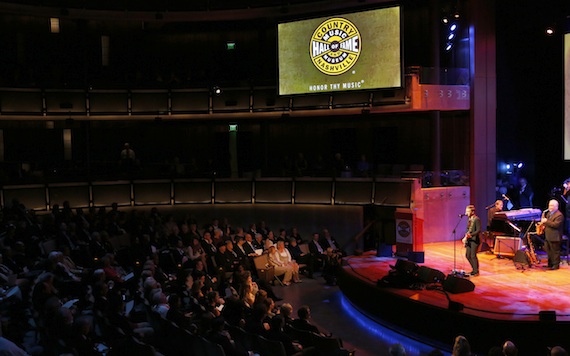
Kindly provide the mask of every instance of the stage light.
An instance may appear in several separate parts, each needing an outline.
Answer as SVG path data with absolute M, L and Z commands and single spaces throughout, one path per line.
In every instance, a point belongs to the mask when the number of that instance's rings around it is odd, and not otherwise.
M 523 167 L 523 162 L 521 162 L 517 164 L 517 168 L 520 169 Z
M 452 33 L 450 34 L 449 35 L 447 39 L 449 40 L 451 40 L 456 36 L 454 35 L 456 34 Z
M 450 31 L 455 31 L 457 29 L 457 25 L 456 24 L 452 24 L 450 27 Z
M 555 29 L 552 27 L 547 27 L 545 31 L 546 35 L 549 36 L 553 36 L 555 33 Z
M 450 51 L 452 49 L 453 45 L 452 43 L 447 43 L 445 49 L 445 51 Z
M 459 19 L 460 17 L 460 16 L 459 12 L 456 11 L 453 15 L 453 16 L 455 19 Z
M 506 164 L 506 169 L 509 170 L 511 169 L 511 165 L 510 164 Z
M 213 93 L 217 96 L 221 95 L 223 91 L 219 86 L 214 86 L 212 89 Z
M 449 18 L 446 16 L 442 17 L 442 20 L 441 20 L 443 24 L 448 24 L 449 22 Z

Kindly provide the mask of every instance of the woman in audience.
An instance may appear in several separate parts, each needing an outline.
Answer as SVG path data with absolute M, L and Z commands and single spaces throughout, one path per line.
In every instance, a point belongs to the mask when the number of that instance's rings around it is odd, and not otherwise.
M 282 282 L 286 286 L 291 285 L 291 281 L 293 277 L 293 267 L 281 261 L 279 254 L 276 249 L 275 245 L 271 244 L 268 249 L 269 259 L 269 264 L 275 267 L 275 275 L 278 276 L 284 275 Z
M 286 250 L 284 241 L 278 241 L 276 246 L 278 256 L 280 261 L 287 267 L 291 267 L 293 280 L 296 284 L 300 282 L 299 275 L 299 266 L 296 261 L 293 260 L 290 253 L 287 248 Z

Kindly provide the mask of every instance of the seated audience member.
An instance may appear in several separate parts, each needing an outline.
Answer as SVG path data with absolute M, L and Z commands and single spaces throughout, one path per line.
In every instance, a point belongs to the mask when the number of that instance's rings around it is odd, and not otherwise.
M 19 356 L 26 356 L 29 354 L 19 347 L 13 342 L 4 337 L 2 331 L 2 327 L 0 323 L 0 354 L 2 355 Z
M 299 273 L 299 266 L 297 262 L 293 260 L 290 253 L 288 249 L 286 249 L 284 241 L 278 241 L 276 247 L 276 252 L 280 261 L 286 266 L 290 266 L 292 268 L 293 280 L 296 284 L 300 282 Z
M 202 262 L 203 265 L 206 269 L 207 265 L 207 255 L 203 248 L 201 243 L 200 242 L 200 238 L 197 236 L 193 236 L 191 240 L 191 243 L 188 247 L 189 249 L 189 253 L 190 257 L 195 265 L 198 261 Z
M 261 234 L 257 234 L 255 235 L 251 235 L 254 236 L 254 241 L 253 239 L 252 243 L 255 249 L 264 250 L 264 240 L 262 235 Z
M 245 269 L 250 270 L 251 268 L 251 262 L 247 252 L 246 253 L 245 246 L 246 246 L 244 237 L 236 236 L 236 243 L 234 248 L 234 252 L 236 253 L 239 264 L 245 268 Z
M 168 299 L 165 293 L 164 294 L 161 290 L 157 290 L 157 292 L 153 293 L 152 302 L 152 311 L 157 313 L 158 314 L 165 320 L 170 307 L 168 303 Z
M 518 352 L 518 350 L 514 343 L 511 341 L 506 341 L 503 345 L 502 351 L 504 356 L 517 356 Z
M 241 349 L 239 344 L 236 343 L 232 338 L 229 332 L 225 328 L 225 322 L 223 317 L 217 317 L 212 320 L 211 325 L 211 329 L 207 336 L 209 340 L 219 345 L 223 348 L 225 355 L 230 356 L 247 356 L 251 354 L 246 350 Z
M 258 254 L 254 251 L 258 248 L 254 245 L 253 236 L 250 234 L 245 234 L 245 242 L 243 246 L 244 250 L 248 256 L 253 257 L 257 256 Z
M 324 228 L 326 229 L 323 229 L 323 235 L 321 241 L 320 240 L 321 245 L 324 249 L 331 248 L 333 252 L 341 254 L 341 249 L 339 244 L 338 243 L 330 233 L 328 229 Z
M 299 232 L 297 227 L 292 227 L 291 231 L 290 238 L 294 238 L 297 242 L 297 244 L 302 244 L 306 242 L 307 241 L 303 240 Z
M 280 306 L 279 313 L 283 318 L 285 323 L 284 327 L 286 331 L 288 327 L 289 328 L 292 327 L 293 320 L 294 320 L 292 316 L 293 314 L 293 308 L 291 304 L 289 303 L 284 303 Z
M 568 356 L 568 352 L 563 348 L 559 346 L 554 346 L 550 351 L 550 356 Z
M 319 233 L 313 233 L 313 235 L 312 239 L 309 243 L 309 250 L 312 255 L 313 255 L 314 261 L 314 262 L 318 264 L 316 265 L 321 267 L 324 262 L 325 255 L 326 253 L 326 249 L 322 247 L 321 243 L 320 242 L 320 237 Z
M 389 355 L 392 356 L 406 356 L 406 352 L 402 344 L 398 343 L 397 343 L 395 344 L 394 344 L 389 347 Z
M 299 264 L 305 264 L 307 267 L 308 277 L 313 278 L 314 267 L 311 253 L 304 253 L 299 246 L 296 239 L 293 237 L 289 237 L 289 244 L 287 247 L 291 255 L 291 258 Z
M 307 305 L 304 305 L 297 310 L 298 319 L 293 319 L 290 325 L 296 329 L 312 332 L 318 334 L 323 335 L 315 325 L 311 324 L 309 319 L 311 318 L 310 309 Z
M 267 308 L 265 304 L 259 303 L 254 305 L 250 313 L 246 318 L 244 328 L 246 331 L 254 334 L 264 336 L 270 328 L 270 325 L 266 323 L 267 312 Z
M 282 282 L 285 286 L 290 285 L 292 280 L 294 271 L 293 266 L 287 264 L 281 261 L 275 245 L 271 244 L 268 249 L 269 259 L 269 264 L 275 267 L 275 275 L 278 276 L 284 275 Z
M 471 356 L 471 350 L 470 345 L 468 341 L 464 336 L 460 335 L 455 338 L 455 339 L 452 351 L 452 356 Z
M 169 308 L 166 314 L 166 319 L 174 323 L 180 327 L 184 329 L 189 329 L 192 313 L 190 312 L 184 313 L 182 309 L 182 302 L 179 295 L 174 293 L 169 296 L 168 301 Z
M 270 324 L 270 330 L 266 333 L 266 337 L 271 340 L 278 341 L 282 343 L 284 347 L 285 351 L 288 356 L 299 352 L 304 348 L 298 343 L 293 341 L 291 337 L 284 332 L 285 322 L 284 318 L 280 315 L 276 315 L 271 319 Z

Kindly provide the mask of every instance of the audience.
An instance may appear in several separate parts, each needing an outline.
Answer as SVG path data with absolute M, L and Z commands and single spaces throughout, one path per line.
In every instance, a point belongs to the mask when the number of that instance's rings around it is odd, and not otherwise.
M 215 218 L 202 232 L 189 216 L 180 222 L 170 216 L 164 219 L 158 210 L 122 212 L 115 206 L 107 212 L 105 208 L 74 212 L 67 203 L 45 215 L 35 215 L 18 204 L 4 209 L 0 218 L 0 279 L 3 289 L 14 288 L 15 301 L 6 300 L 0 301 L 0 319 L 10 331 L 10 335 L 0 336 L 0 351 L 8 350 L 16 355 L 69 354 L 90 356 L 97 345 L 111 348 L 133 338 L 154 346 L 160 353 L 163 339 L 172 341 L 165 324 L 198 335 L 221 345 L 227 355 L 250 355 L 252 350 L 231 332 L 237 328 L 282 343 L 287 354 L 311 353 L 313 348 L 297 339 L 299 332 L 315 333 L 322 337 L 329 337 L 312 324 L 309 305 L 297 308 L 295 319 L 292 303 L 275 304 L 280 300 L 266 281 L 257 278 L 252 259 L 258 256 L 260 245 L 267 244 L 269 261 L 283 277 L 283 285 L 300 281 L 299 263 L 308 264 L 309 276 L 320 269 L 324 278 L 334 277 L 341 260 L 340 248 L 327 229 L 323 229 L 323 239 L 315 232 L 307 254 L 300 250 L 298 242 L 303 241 L 295 227 L 290 236 L 282 233 L 276 238 L 263 220 L 258 225 L 251 224 L 247 232 L 241 227 L 231 228 L 227 218 L 221 223 Z M 464 336 L 457 336 L 452 355 L 470 355 L 470 344 Z M 113 243 L 117 236 L 128 234 L 131 248 L 114 248 Z M 502 355 L 517 355 L 517 347 L 509 340 L 502 347 Z M 405 346 L 397 344 L 390 347 L 389 355 L 406 355 Z M 558 346 L 551 349 L 551 355 L 567 355 L 565 350 Z M 56 242 L 54 250 L 45 251 L 41 249 L 48 242 Z M 25 338 L 31 324 L 35 338 Z M 212 241 L 212 234 L 220 241 L 217 245 Z M 15 226 L 23 227 L 16 234 Z

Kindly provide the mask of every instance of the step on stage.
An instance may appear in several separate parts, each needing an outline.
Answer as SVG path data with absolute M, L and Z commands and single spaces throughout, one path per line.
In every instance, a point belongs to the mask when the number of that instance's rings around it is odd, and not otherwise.
M 397 258 L 377 257 L 371 252 L 360 256 L 350 256 L 345 259 L 346 263 L 339 275 L 339 285 L 344 295 L 360 310 L 380 322 L 422 338 L 426 338 L 450 346 L 457 335 L 465 335 L 476 353 L 486 354 L 492 346 L 499 346 L 506 340 L 511 340 L 518 346 L 520 355 L 545 355 L 548 347 L 559 345 L 570 351 L 570 267 L 564 260 L 559 270 L 548 270 L 542 267 L 546 265 L 545 255 L 539 255 L 543 260 L 541 265 L 532 266 L 515 264 L 512 258 L 503 258 L 487 252 L 479 252 L 480 275 L 468 278 L 471 283 L 452 278 L 442 283 L 415 283 L 411 286 L 418 289 L 392 287 L 378 281 L 385 277 L 397 262 Z M 454 270 L 454 242 L 449 242 L 424 244 L 425 262 L 417 265 L 430 277 L 441 272 L 446 276 Z M 471 271 L 470 266 L 464 256 L 465 250 L 459 241 L 456 245 L 456 270 Z M 410 266 L 411 263 L 400 263 L 400 266 Z M 474 291 L 467 291 L 469 286 L 474 286 Z

